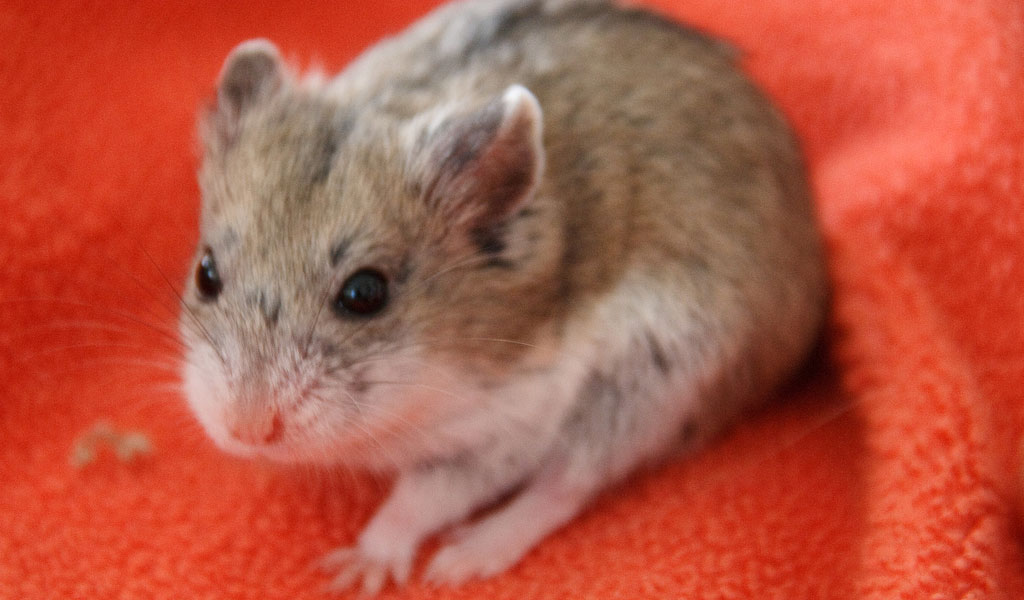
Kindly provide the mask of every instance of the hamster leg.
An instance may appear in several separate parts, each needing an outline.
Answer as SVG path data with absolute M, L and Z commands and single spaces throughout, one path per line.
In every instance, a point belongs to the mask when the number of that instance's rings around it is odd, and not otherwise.
M 425 539 L 446 526 L 466 518 L 472 511 L 491 502 L 520 482 L 527 473 L 535 468 L 542 451 L 533 453 L 517 448 L 499 452 L 489 452 L 470 458 L 461 458 L 416 469 L 400 475 L 391 494 L 365 528 L 354 547 L 335 550 L 324 559 L 323 567 L 338 574 L 328 586 L 333 590 L 343 590 L 358 584 L 366 595 L 377 594 L 391 578 L 400 585 L 408 580 L 416 551 Z
M 592 478 L 577 478 L 569 475 L 564 466 L 548 465 L 517 495 L 507 505 L 476 523 L 457 530 L 453 535 L 454 540 L 441 548 L 431 560 L 424 576 L 426 580 L 436 583 L 457 584 L 473 578 L 484 578 L 503 572 L 512 566 L 545 537 L 571 520 L 600 487 L 600 483 Z
M 637 365 L 633 356 L 620 364 L 636 367 L 595 371 L 582 385 L 577 411 L 564 423 L 556 446 L 552 447 L 522 490 L 503 507 L 457 532 L 453 540 L 439 550 L 428 566 L 425 577 L 437 583 L 458 583 L 473 578 L 483 578 L 503 572 L 515 564 L 543 539 L 573 519 L 599 491 L 621 479 L 639 464 L 663 453 L 679 436 L 680 424 L 693 407 L 686 395 L 657 382 L 656 374 L 647 378 L 642 364 Z M 615 377 L 606 374 L 612 372 L 625 374 Z

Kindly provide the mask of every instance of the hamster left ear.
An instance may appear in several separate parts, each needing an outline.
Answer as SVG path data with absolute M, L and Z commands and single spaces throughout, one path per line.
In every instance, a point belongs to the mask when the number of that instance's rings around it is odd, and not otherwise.
M 218 86 L 218 110 L 237 118 L 249 108 L 272 95 L 283 84 L 285 76 L 279 52 L 274 44 L 264 39 L 253 39 L 240 44 L 233 49 L 226 59 L 220 75 Z
M 542 110 L 535 96 L 522 85 L 512 85 L 501 95 L 474 112 L 450 118 L 428 137 L 425 148 L 421 148 L 421 169 L 425 200 L 451 221 L 472 227 L 484 227 L 501 221 L 530 196 L 542 176 L 544 157 L 542 138 Z
M 200 132 L 208 151 L 216 152 L 230 147 L 236 137 L 242 116 L 254 106 L 269 99 L 286 83 L 287 75 L 276 46 L 265 39 L 255 39 L 241 43 L 233 49 L 226 59 L 218 81 L 216 106 L 204 114 L 200 124 Z

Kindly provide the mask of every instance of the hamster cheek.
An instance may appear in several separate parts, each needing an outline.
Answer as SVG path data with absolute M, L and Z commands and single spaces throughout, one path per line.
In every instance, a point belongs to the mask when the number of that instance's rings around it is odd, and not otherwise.
M 379 383 L 366 390 L 364 405 L 370 409 L 362 414 L 372 423 L 379 421 L 388 422 L 393 426 L 424 427 L 466 402 L 466 395 L 462 380 L 454 374 L 447 365 L 439 364 L 418 357 L 414 358 L 397 358 L 387 364 L 380 364 L 371 379 Z

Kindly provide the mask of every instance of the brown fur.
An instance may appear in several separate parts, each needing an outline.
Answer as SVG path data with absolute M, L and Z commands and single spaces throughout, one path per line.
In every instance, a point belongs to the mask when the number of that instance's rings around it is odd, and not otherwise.
M 396 314 L 364 329 L 368 337 L 423 323 L 425 337 L 505 338 L 528 342 L 552 320 L 565 318 L 570 303 L 577 309 L 614 285 L 626 269 L 676 262 L 678 268 L 662 274 L 709 295 L 708 302 L 726 311 L 741 298 L 761 298 L 761 321 L 777 314 L 786 289 L 773 292 L 748 276 L 754 272 L 780 272 L 797 279 L 820 277 L 817 238 L 812 227 L 799 156 L 784 125 L 746 80 L 732 69 L 728 49 L 693 32 L 672 26 L 645 12 L 613 10 L 599 4 L 567 7 L 555 17 L 541 18 L 539 5 L 523 4 L 518 18 L 501 17 L 503 28 L 484 42 L 470 40 L 443 59 L 421 49 L 441 42 L 435 31 L 379 46 L 328 88 L 329 94 L 290 83 L 287 90 L 246 116 L 240 137 L 223 157 L 212 143 L 203 177 L 209 213 L 232 198 L 259 223 L 248 232 L 247 250 L 275 255 L 279 272 L 302 276 L 325 256 L 333 234 L 356 238 L 351 252 L 361 251 L 360 239 L 367 240 L 394 265 L 409 260 L 411 297 L 398 296 Z M 409 177 L 409 151 L 400 140 L 402 121 L 441 105 L 480 106 L 512 83 L 522 83 L 536 95 L 544 110 L 546 165 L 544 180 L 526 214 L 509 220 L 506 245 L 519 256 L 511 268 L 463 268 L 426 280 L 474 251 L 469 239 L 453 239 L 447 225 L 428 214 Z M 452 341 L 444 346 L 460 357 L 485 357 L 506 366 L 522 346 Z M 560 60 L 556 66 L 540 70 L 529 49 L 541 47 Z M 329 278 L 322 274 L 293 287 L 322 293 Z M 793 312 L 819 311 L 820 294 Z M 334 172 L 320 182 L 327 147 Z M 707 281 L 735 281 L 736 289 L 718 290 Z M 793 193 L 765 194 L 777 181 Z M 664 86 L 634 86 L 632 81 L 663 81 Z M 298 229 L 317 239 L 293 240 Z M 763 334 L 765 328 L 750 324 L 751 333 Z M 291 298 L 308 306 L 311 298 Z

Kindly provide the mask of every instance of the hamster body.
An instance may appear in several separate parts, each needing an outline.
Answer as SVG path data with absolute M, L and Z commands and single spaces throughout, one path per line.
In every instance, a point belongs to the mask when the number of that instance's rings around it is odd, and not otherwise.
M 229 55 L 221 75 L 216 106 L 203 118 L 201 235 L 182 313 L 187 401 L 212 438 L 227 451 L 291 462 L 343 463 L 395 473 L 395 488 L 352 547 L 331 554 L 336 586 L 376 591 L 389 579 L 404 583 L 421 542 L 516 490 L 499 509 L 466 526 L 431 558 L 425 577 L 448 583 L 500 573 L 578 513 L 597 492 L 679 445 L 695 447 L 777 386 L 799 365 L 818 335 L 827 301 L 822 256 L 798 148 L 780 115 L 735 68 L 727 47 L 643 10 L 622 8 L 597 0 L 505 0 L 447 4 L 401 34 L 370 49 L 334 79 L 295 77 L 268 41 L 245 42 Z

